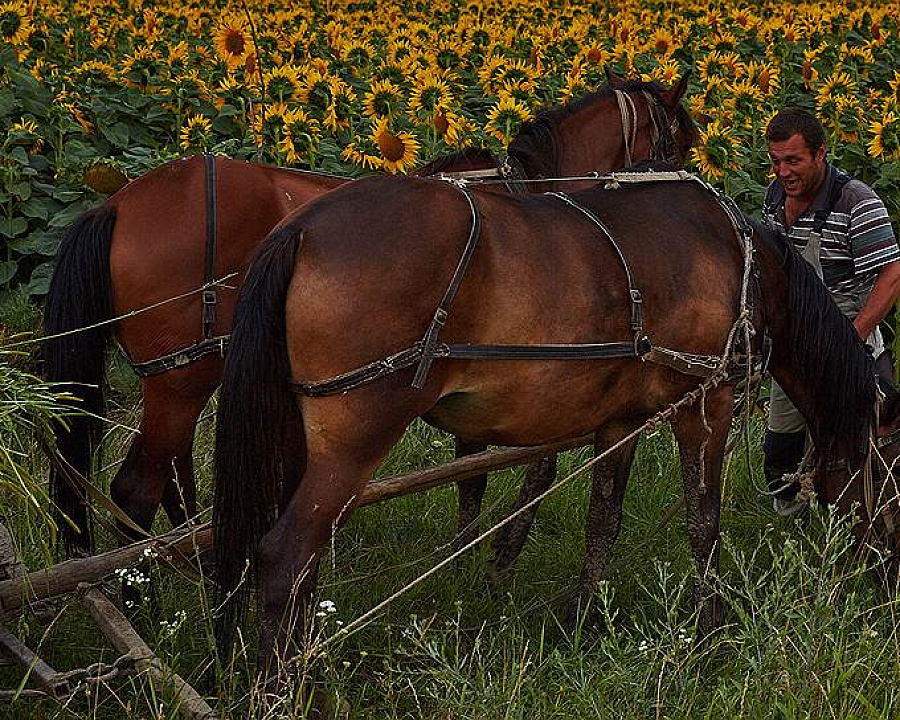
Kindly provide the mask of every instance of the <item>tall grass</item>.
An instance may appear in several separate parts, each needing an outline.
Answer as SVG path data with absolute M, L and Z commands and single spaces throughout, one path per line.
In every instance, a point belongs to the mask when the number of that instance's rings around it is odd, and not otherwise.
M 900 716 L 900 657 L 895 600 L 880 589 L 869 566 L 876 561 L 856 558 L 847 524 L 822 507 L 799 519 L 776 518 L 759 490 L 761 421 L 752 420 L 749 450 L 740 443 L 728 461 L 724 485 L 722 564 L 717 581 L 726 609 L 726 624 L 711 637 L 698 638 L 690 599 L 691 569 L 683 516 L 659 528 L 665 509 L 680 496 L 678 460 L 671 433 L 664 429 L 642 440 L 632 472 L 622 530 L 610 572 L 594 598 L 598 621 L 567 626 L 570 591 L 580 569 L 588 480 L 573 483 L 547 499 L 509 585 L 490 588 L 483 577 L 488 548 L 479 549 L 403 595 L 364 628 L 328 648 L 302 669 L 338 716 L 354 718 L 717 718 L 721 717 L 838 718 L 887 718 Z M 335 538 L 321 566 L 316 637 L 325 639 L 449 554 L 455 526 L 455 490 L 445 487 L 359 510 Z M 201 578 L 154 568 L 158 604 L 136 609 L 138 628 L 163 661 L 208 696 L 222 717 L 253 719 L 303 717 L 302 695 L 286 693 L 266 709 L 251 692 L 255 661 L 255 617 L 244 627 L 243 649 L 219 677 L 214 679 L 208 587 Z M 155 692 L 146 677 L 126 677 L 78 690 L 67 704 L 29 698 L 0 704 L 0 718 L 178 718 L 171 694 Z M 63 600 L 51 625 L 25 613 L 11 627 L 52 665 L 63 670 L 117 657 L 74 600 Z M 386 462 L 381 474 L 400 472 L 447 459 L 452 453 L 452 439 L 421 423 L 414 426 Z M 491 476 L 483 525 L 499 518 L 515 496 L 523 471 L 511 470 Z M 6 495 L 2 509 L 18 539 L 33 537 L 43 526 L 38 517 L 10 513 L 17 503 Z M 211 429 L 206 421 L 198 434 L 197 461 L 208 489 Z M 133 387 L 119 387 L 122 426 L 134 425 Z M 128 436 L 121 426 L 109 435 L 109 476 Z M 588 449 L 563 454 L 559 472 L 567 472 L 591 456 Z M 19 668 L 0 669 L 0 688 L 15 688 L 23 676 Z M 37 454 L 28 457 L 29 473 L 36 478 L 44 469 Z M 31 563 L 46 562 L 32 551 Z M 106 586 L 115 595 L 114 578 Z

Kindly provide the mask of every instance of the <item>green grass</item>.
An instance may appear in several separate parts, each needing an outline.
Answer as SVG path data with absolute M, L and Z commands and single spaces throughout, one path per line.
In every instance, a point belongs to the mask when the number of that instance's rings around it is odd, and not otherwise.
M 856 554 L 846 525 L 821 508 L 802 519 L 778 519 L 760 492 L 760 421 L 752 421 L 749 454 L 741 443 L 729 459 L 724 482 L 722 558 L 719 585 L 726 607 L 726 625 L 712 637 L 698 638 L 690 599 L 691 571 L 683 514 L 661 529 L 662 514 L 681 495 L 677 451 L 667 428 L 642 440 L 632 472 L 621 533 L 610 572 L 595 598 L 601 620 L 598 627 L 564 628 L 570 592 L 580 569 L 588 480 L 581 477 L 545 500 L 509 586 L 491 589 L 483 578 L 488 548 L 468 554 L 407 592 L 361 630 L 330 646 L 305 670 L 349 718 L 638 718 L 888 718 L 900 716 L 900 650 L 895 601 L 882 592 Z M 455 489 L 449 486 L 359 510 L 335 538 L 321 565 L 318 601 L 332 601 L 335 612 L 323 611 L 315 630 L 318 640 L 328 637 L 449 555 L 456 521 Z M 286 692 L 283 705 L 264 712 L 249 693 L 254 673 L 255 615 L 244 626 L 247 651 L 216 681 L 210 676 L 213 654 L 207 584 L 184 574 L 155 568 L 159 607 L 145 608 L 138 629 L 163 660 L 207 697 L 222 717 L 254 719 L 303 716 Z M 146 678 L 126 677 L 77 693 L 67 705 L 31 699 L 0 703 L 0 718 L 178 718 L 170 695 L 156 696 Z M 27 613 L 7 624 L 54 667 L 63 671 L 118 657 L 74 599 L 65 598 L 52 625 Z M 447 460 L 452 454 L 452 439 L 418 422 L 386 461 L 382 474 L 400 472 Z M 523 472 L 519 468 L 491 476 L 483 524 L 498 520 L 514 498 Z M 34 568 L 46 561 L 32 543 L 40 528 L 36 518 L 16 513 L 15 503 L 7 497 L 2 512 Z M 116 417 L 125 427 L 137 424 L 136 387 L 124 373 L 117 375 L 111 398 Z M 195 457 L 204 481 L 200 501 L 208 506 L 212 421 L 200 427 Z M 107 483 L 128 439 L 127 431 L 117 426 L 108 435 Z M 559 474 L 568 473 L 591 456 L 588 449 L 563 454 Z M 15 688 L 23 679 L 19 668 L 1 668 L 0 688 Z M 44 470 L 36 451 L 30 461 L 34 474 Z

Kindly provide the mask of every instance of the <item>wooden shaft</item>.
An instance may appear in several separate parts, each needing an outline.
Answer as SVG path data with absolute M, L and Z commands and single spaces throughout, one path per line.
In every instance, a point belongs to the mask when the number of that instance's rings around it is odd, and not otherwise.
M 41 685 L 52 695 L 61 695 L 68 692 L 68 684 L 64 681 L 60 681 L 57 671 L 42 660 L 29 648 L 23 644 L 4 626 L 0 625 L 0 647 L 8 655 L 23 665 L 31 675 L 37 678 Z
M 182 678 L 165 666 L 138 634 L 117 607 L 96 587 L 81 585 L 78 589 L 82 602 L 104 634 L 118 652 L 131 655 L 135 660 L 135 667 L 140 671 L 148 673 L 155 688 L 159 691 L 165 686 L 173 689 L 179 713 L 188 720 L 217 720 L 215 713 L 202 697 Z

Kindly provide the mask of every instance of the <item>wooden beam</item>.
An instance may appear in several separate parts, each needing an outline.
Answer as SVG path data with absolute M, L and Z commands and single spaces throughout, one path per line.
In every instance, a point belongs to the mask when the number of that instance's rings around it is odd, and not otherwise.
M 33 572 L 19 579 L 0 581 L 0 612 L 4 618 L 19 611 L 29 603 L 74 591 L 80 583 L 95 583 L 119 569 L 133 566 L 139 562 L 144 552 L 150 547 L 160 559 L 176 562 L 191 558 L 198 552 L 212 547 L 212 532 L 210 524 L 206 523 L 189 530 L 179 530 L 86 558 L 69 560 L 47 569 Z M 449 482 L 534 461 L 557 452 L 582 446 L 590 442 L 591 438 L 587 436 L 548 445 L 532 447 L 504 447 L 467 456 L 427 469 L 390 477 L 370 483 L 357 504 L 363 506 L 410 493 L 423 491 Z
M 96 586 L 80 585 L 78 591 L 81 601 L 107 638 L 119 653 L 131 655 L 135 660 L 135 666 L 140 672 L 147 672 L 157 692 L 166 686 L 173 690 L 180 715 L 187 720 L 217 720 L 215 713 L 202 697 L 182 678 L 170 669 L 156 656 L 114 604 Z
M 4 653 L 24 666 L 30 675 L 34 676 L 48 693 L 54 696 L 66 695 L 69 691 L 68 682 L 59 680 L 59 673 L 42 660 L 29 648 L 23 644 L 4 626 L 0 625 L 0 646 Z

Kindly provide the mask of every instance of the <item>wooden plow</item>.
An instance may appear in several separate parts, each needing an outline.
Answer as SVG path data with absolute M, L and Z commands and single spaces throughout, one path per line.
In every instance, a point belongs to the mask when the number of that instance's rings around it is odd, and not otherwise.
M 181 716 L 189 720 L 214 720 L 217 716 L 201 695 L 182 678 L 166 667 L 97 584 L 122 569 L 136 566 L 149 554 L 164 564 L 192 564 L 200 553 L 212 547 L 212 526 L 206 523 L 179 529 L 89 557 L 64 561 L 44 570 L 28 572 L 15 555 L 7 531 L 0 524 L 0 574 L 0 615 L 0 649 L 10 660 L 24 666 L 28 679 L 37 682 L 38 688 L 0 689 L 0 698 L 29 697 L 55 698 L 61 701 L 70 696 L 80 684 L 99 684 L 124 674 L 147 673 L 157 691 L 165 687 L 176 699 Z M 38 615 L 49 600 L 73 592 L 120 656 L 112 663 L 96 663 L 88 667 L 64 672 L 56 671 L 10 632 L 5 624 L 27 608 Z M 533 447 L 505 447 L 474 454 L 423 470 L 393 476 L 368 484 L 359 503 L 363 506 L 428 489 L 481 474 L 532 462 L 555 453 L 589 444 L 593 437 L 586 436 L 553 444 Z

